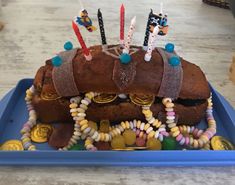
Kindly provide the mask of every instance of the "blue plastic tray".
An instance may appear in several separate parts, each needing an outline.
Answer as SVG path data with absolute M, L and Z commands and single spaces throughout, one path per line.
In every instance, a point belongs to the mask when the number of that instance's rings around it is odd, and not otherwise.
M 85 151 L 59 151 L 53 150 L 46 144 L 38 144 L 37 148 L 41 150 L 35 151 L 0 151 L 0 165 L 84 165 L 95 166 L 99 165 L 128 166 L 216 166 L 235 165 L 235 151 L 216 151 L 194 150 L 156 151 L 99 151 L 95 152 Z M 24 79 L 19 82 L 17 86 L 8 93 L 0 102 L 0 143 L 10 139 L 20 139 L 20 130 L 23 124 L 27 120 L 28 115 L 24 99 L 26 89 L 30 87 L 33 81 L 32 79 Z M 218 131 L 217 134 L 225 137 L 233 143 L 235 143 L 235 111 L 219 93 L 212 88 L 214 108 L 214 116 L 217 122 Z M 201 127 L 205 126 L 202 120 Z

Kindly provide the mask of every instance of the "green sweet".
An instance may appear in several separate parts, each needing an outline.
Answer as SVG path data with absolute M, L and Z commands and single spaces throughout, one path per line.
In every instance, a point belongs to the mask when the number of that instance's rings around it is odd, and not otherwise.
M 83 144 L 81 143 L 79 143 L 74 145 L 70 148 L 68 149 L 70 150 L 85 150 L 85 148 Z
M 165 150 L 176 150 L 177 146 L 177 140 L 176 142 L 175 138 L 171 137 L 165 137 L 162 142 L 162 149 Z

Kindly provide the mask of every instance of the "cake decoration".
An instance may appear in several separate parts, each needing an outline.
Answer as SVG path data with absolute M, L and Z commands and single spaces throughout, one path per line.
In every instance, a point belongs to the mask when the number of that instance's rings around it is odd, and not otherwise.
M 144 40 L 143 47 L 144 50 L 147 50 L 148 46 L 149 35 L 150 31 L 150 25 L 151 19 L 153 12 L 153 10 L 151 9 L 149 14 L 146 28 Z
M 102 14 L 99 8 L 98 11 L 97 15 L 99 24 L 101 39 L 103 48 L 104 47 L 107 45 L 105 33 L 104 27 Z
M 61 66 L 62 62 L 62 61 L 61 57 L 57 55 L 58 56 L 56 56 L 52 58 L 52 62 L 53 66 L 57 67 Z
M 37 143 L 41 143 L 48 142 L 48 138 L 49 138 L 53 130 L 53 127 L 49 124 L 38 124 L 34 127 L 33 127 L 30 133 L 30 136 L 32 141 Z M 29 141 L 27 137 L 26 137 L 21 140 L 24 142 Z
M 58 53 L 61 62 L 58 66 L 54 59 L 48 60 L 46 65 L 39 70 L 35 78 L 34 84 L 27 90 L 25 99 L 29 113 L 29 118 L 21 130 L 22 147 L 26 150 L 36 150 L 35 142 L 44 142 L 49 140 L 49 145 L 63 151 L 72 150 L 81 150 L 85 149 L 90 151 L 105 150 L 129 151 L 136 150 L 164 150 L 187 149 L 209 149 L 210 140 L 216 133 L 216 122 L 213 116 L 212 101 L 208 84 L 204 75 L 200 68 L 186 61 L 176 54 L 174 44 L 169 43 L 163 48 L 155 47 L 157 36 L 167 34 L 168 29 L 166 13 L 163 17 L 162 6 L 159 14 L 150 12 L 145 34 L 144 47 L 147 47 L 147 52 L 141 47 L 131 45 L 137 17 L 133 17 L 125 42 L 124 38 L 125 8 L 121 4 L 120 11 L 120 40 L 118 45 L 107 45 L 102 14 L 99 8 L 97 15 L 99 25 L 102 45 L 87 48 L 80 31 L 79 26 L 83 26 L 90 31 L 95 30 L 86 10 L 82 10 L 81 15 L 72 21 L 72 27 L 82 48 L 74 48 L 71 42 L 67 41 L 64 45 L 65 51 Z M 204 130 L 197 128 L 196 124 L 204 117 L 205 111 L 208 128 Z M 44 128 L 39 122 L 48 123 L 63 122 L 60 126 L 53 128 L 48 126 Z M 41 96 L 55 93 L 57 99 L 44 100 Z M 45 106 L 50 112 L 44 111 Z M 191 84 L 196 83 L 196 88 Z M 91 60 L 95 62 L 85 62 Z
M 68 41 L 66 43 L 65 41 L 64 48 L 67 52 L 68 51 L 73 49 L 73 45 L 72 42 Z
M 125 53 L 129 54 L 130 45 L 133 37 L 133 34 L 135 30 L 136 20 L 136 16 L 132 18 L 130 26 L 127 37 L 126 41 L 124 45 L 123 53 Z
M 174 51 L 174 44 L 170 43 L 167 43 L 165 46 L 165 50 L 170 53 L 173 53 Z
M 82 9 L 80 12 L 80 18 L 78 15 L 76 18 L 76 23 L 79 25 L 83 26 L 90 32 L 92 32 L 96 30 L 96 26 L 95 28 L 92 24 L 92 20 L 88 17 L 88 13 L 86 9 Z
M 91 61 L 92 60 L 92 56 L 89 49 L 87 47 L 80 32 L 78 25 L 77 26 L 76 21 L 72 21 L 72 26 L 75 33 L 80 44 L 82 49 L 83 49 L 83 54 L 85 58 L 87 61 Z
M 150 38 L 146 54 L 145 53 L 144 59 L 147 63 L 148 62 L 150 61 L 152 56 L 152 52 L 155 48 L 155 46 L 154 46 L 159 30 L 158 25 L 156 25 L 153 31 L 153 33 L 150 33 Z
M 164 70 L 162 79 L 158 94 L 158 96 L 163 97 L 169 97 L 173 99 L 177 99 L 181 90 L 182 83 L 183 77 L 183 71 L 180 63 L 178 57 L 176 59 L 176 54 L 172 53 L 164 52 L 166 51 L 161 48 L 157 48 L 157 49 L 163 60 L 163 70 Z
M 122 4 L 120 8 L 120 45 L 122 45 L 123 47 L 124 43 L 124 34 L 125 20 L 125 8 L 123 4 Z

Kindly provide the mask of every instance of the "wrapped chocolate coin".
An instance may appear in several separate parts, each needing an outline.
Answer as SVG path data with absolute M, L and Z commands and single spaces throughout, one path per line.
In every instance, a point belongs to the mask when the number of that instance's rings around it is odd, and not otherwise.
M 6 142 L 2 144 L 1 149 L 1 150 L 10 151 L 21 151 L 25 150 L 23 148 L 22 142 L 18 140 L 10 140 L 6 141 Z
M 211 142 L 211 146 L 213 150 L 233 150 L 235 149 L 233 145 L 229 141 L 224 138 L 220 136 L 214 136 L 213 138 L 212 136 Z
M 100 94 L 94 97 L 93 100 L 95 103 L 101 103 L 99 104 L 109 103 L 113 101 L 117 98 L 117 95 L 113 94 L 106 94 L 102 93 L 104 94 Z
M 49 137 L 51 134 L 53 129 L 51 125 L 47 124 L 38 124 L 34 126 L 31 131 L 31 139 L 33 142 L 42 143 L 47 142 Z
M 153 104 L 151 103 L 153 103 L 155 99 L 154 96 L 150 95 L 144 95 L 130 94 L 129 96 L 132 102 L 133 103 L 139 106 L 149 106 Z

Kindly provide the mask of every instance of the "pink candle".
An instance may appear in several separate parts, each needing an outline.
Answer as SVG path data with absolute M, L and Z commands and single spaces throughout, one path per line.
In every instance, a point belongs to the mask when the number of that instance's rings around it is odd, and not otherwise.
M 127 38 L 124 46 L 123 53 L 125 53 L 129 54 L 130 44 L 132 40 L 133 35 L 135 28 L 136 21 L 136 17 L 135 17 L 131 20 L 131 24 L 129 29 Z
M 80 44 L 83 51 L 84 56 L 88 62 L 89 61 L 93 58 L 92 57 L 89 50 L 86 45 L 80 32 L 79 28 L 75 22 L 73 20 L 72 22 L 72 26 L 75 33 Z

